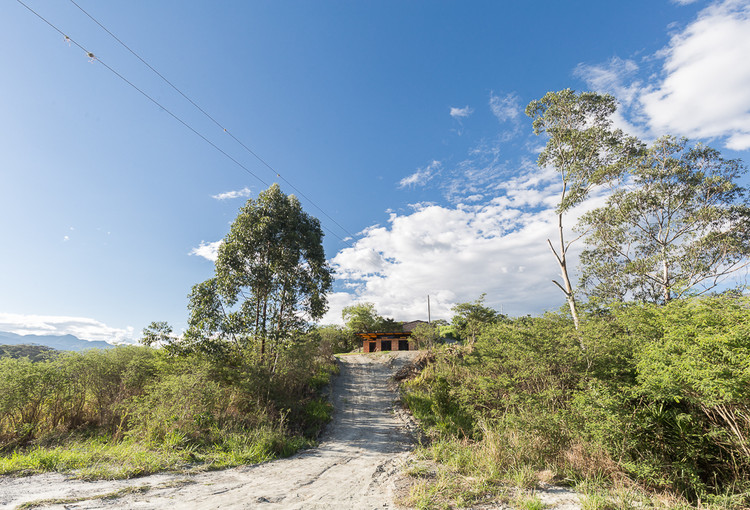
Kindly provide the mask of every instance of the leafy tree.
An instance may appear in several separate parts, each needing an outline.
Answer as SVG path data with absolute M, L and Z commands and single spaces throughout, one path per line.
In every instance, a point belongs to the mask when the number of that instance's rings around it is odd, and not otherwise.
M 582 285 L 589 294 L 607 300 L 624 300 L 628 294 L 643 302 L 665 303 L 688 292 L 703 293 L 716 287 L 726 276 L 750 263 L 750 210 L 747 205 L 745 191 L 735 183 L 745 170 L 738 160 L 724 160 L 718 151 L 702 145 L 688 147 L 687 140 L 666 136 L 656 141 L 630 169 L 630 180 L 610 197 L 605 205 L 582 216 L 579 229 L 589 232 L 586 242 L 588 246 L 581 258 L 583 272 Z
M 361 345 L 361 341 L 355 336 L 351 330 L 338 325 L 326 325 L 315 328 L 320 338 L 320 342 L 324 349 L 329 349 L 331 353 L 339 353 L 351 351 L 359 345 Z
M 142 330 L 142 336 L 139 342 L 144 345 L 149 346 L 154 346 L 159 344 L 168 345 L 174 342 L 176 338 L 173 334 L 173 328 L 168 322 L 162 321 L 154 321 Z
M 371 332 L 377 331 L 380 324 L 383 318 L 377 314 L 374 303 L 364 302 L 348 306 L 343 308 L 342 313 L 342 319 L 344 320 L 346 327 L 354 333 Z
M 373 303 L 368 302 L 364 302 L 345 307 L 342 311 L 342 318 L 346 325 L 347 329 L 354 333 L 367 332 L 387 332 L 402 331 L 402 323 L 391 318 L 384 318 L 378 314 Z
M 457 304 L 452 309 L 454 315 L 452 322 L 461 338 L 469 341 L 469 346 L 473 345 L 477 336 L 481 331 L 484 326 L 494 323 L 499 318 L 499 314 L 494 310 L 483 305 L 486 293 L 483 293 L 476 301 Z
M 391 318 L 382 318 L 377 326 L 377 331 L 382 332 L 399 332 L 403 331 L 403 324 L 401 321 L 397 321 Z
M 611 96 L 588 92 L 578 94 L 568 88 L 558 92 L 549 92 L 543 98 L 530 102 L 526 109 L 526 114 L 533 119 L 534 134 L 547 134 L 547 144 L 537 160 L 540 167 L 553 166 L 560 175 L 562 187 L 557 209 L 559 240 L 558 249 L 554 247 L 550 239 L 548 243 L 559 265 L 562 283 L 552 280 L 563 292 L 569 305 L 576 329 L 580 326 L 574 291 L 568 272 L 567 255 L 571 245 L 576 239 L 566 243 L 563 228 L 563 216 L 568 211 L 585 200 L 593 187 L 610 181 L 621 173 L 623 161 L 637 148 L 634 140 L 625 138 L 621 131 L 612 129 L 610 116 L 616 111 L 615 99 Z
M 263 360 L 269 347 L 273 349 L 308 322 L 322 317 L 327 308 L 326 294 L 332 286 L 332 271 L 326 260 L 322 244 L 323 233 L 318 220 L 304 212 L 298 199 L 292 195 L 288 196 L 275 184 L 246 203 L 233 223 L 219 250 L 214 277 L 193 287 L 189 297 L 189 319 L 184 344 L 187 348 L 211 354 L 221 355 L 233 350 L 246 351 L 257 347 Z
M 418 324 L 411 333 L 411 337 L 420 349 L 425 347 L 429 348 L 435 345 L 435 344 L 440 338 L 440 326 L 434 322 L 432 323 L 426 323 Z

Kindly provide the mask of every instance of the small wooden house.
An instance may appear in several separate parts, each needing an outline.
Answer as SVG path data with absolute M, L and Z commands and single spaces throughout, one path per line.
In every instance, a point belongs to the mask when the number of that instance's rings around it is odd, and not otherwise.
M 401 332 L 384 332 L 356 333 L 363 340 L 363 353 L 379 352 L 384 351 L 401 351 L 416 350 L 414 343 L 410 338 L 412 330 L 418 325 L 425 321 L 411 321 L 404 324 Z

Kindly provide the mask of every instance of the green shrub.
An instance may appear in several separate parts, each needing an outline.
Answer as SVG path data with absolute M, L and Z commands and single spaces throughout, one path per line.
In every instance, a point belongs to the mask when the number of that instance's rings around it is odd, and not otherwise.
M 454 463 L 457 458 L 468 458 L 475 479 L 513 478 L 512 472 L 552 472 L 561 477 L 622 483 L 627 477 L 649 489 L 665 491 L 690 501 L 731 501 L 734 508 L 750 504 L 750 299 L 746 297 L 720 296 L 674 301 L 663 307 L 630 303 L 588 310 L 577 332 L 564 313 L 500 321 L 484 327 L 473 350 L 451 348 L 436 351 L 435 361 L 414 378 L 403 382 L 403 400 L 430 435 L 441 438 L 431 446 L 435 460 Z M 495 470 L 480 459 L 494 459 Z

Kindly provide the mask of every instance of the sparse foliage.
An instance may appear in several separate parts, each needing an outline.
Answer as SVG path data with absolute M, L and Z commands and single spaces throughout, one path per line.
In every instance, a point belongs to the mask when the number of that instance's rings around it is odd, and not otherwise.
M 469 346 L 473 345 L 482 328 L 491 324 L 500 317 L 498 312 L 484 305 L 484 300 L 487 295 L 483 293 L 478 299 L 473 302 L 462 303 L 455 305 L 452 309 L 454 315 L 452 322 L 459 336 L 467 342 Z
M 629 181 L 609 198 L 605 206 L 583 215 L 579 229 L 587 232 L 587 248 L 580 257 L 583 271 L 582 286 L 589 294 L 608 301 L 621 300 L 631 296 L 639 301 L 665 303 L 689 293 L 704 293 L 714 288 L 729 274 L 748 265 L 750 253 L 750 214 L 745 191 L 735 183 L 745 170 L 739 161 L 723 159 L 718 151 L 702 145 L 688 147 L 687 140 L 666 136 L 656 141 L 630 169 Z
M 431 348 L 435 345 L 440 338 L 439 326 L 434 323 L 423 323 L 418 325 L 411 331 L 411 337 L 416 343 L 418 349 Z
M 611 116 L 616 110 L 615 99 L 611 96 L 588 92 L 578 93 L 568 89 L 557 92 L 549 92 L 543 98 L 531 102 L 526 109 L 526 114 L 533 119 L 534 134 L 547 136 L 547 142 L 537 161 L 541 168 L 552 166 L 561 176 L 561 193 L 557 209 L 559 238 L 557 250 L 549 239 L 549 245 L 559 266 L 562 282 L 552 281 L 564 292 L 577 330 L 580 325 L 574 289 L 569 276 L 567 254 L 573 241 L 565 242 L 563 220 L 565 213 L 585 200 L 594 186 L 605 184 L 621 174 L 625 160 L 638 148 L 634 140 L 627 139 L 620 131 L 612 128 Z

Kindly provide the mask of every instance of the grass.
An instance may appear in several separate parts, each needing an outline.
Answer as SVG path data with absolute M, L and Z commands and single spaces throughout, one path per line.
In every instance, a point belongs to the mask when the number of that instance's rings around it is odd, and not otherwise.
M 54 471 L 69 474 L 77 478 L 86 480 L 105 479 L 122 479 L 151 474 L 162 471 L 191 472 L 221 469 L 241 465 L 254 464 L 289 455 L 301 448 L 312 446 L 312 442 L 299 436 L 288 438 L 269 431 L 255 431 L 248 433 L 235 433 L 225 434 L 220 441 L 207 445 L 194 444 L 180 434 L 173 434 L 160 444 L 150 443 L 131 438 L 116 442 L 105 436 L 93 438 L 70 438 L 61 446 L 35 446 L 27 449 L 14 451 L 8 456 L 0 457 L 0 475 L 24 475 Z
M 542 510 L 548 507 L 541 501 L 541 499 L 537 496 L 532 494 L 528 495 L 525 494 L 514 501 L 514 507 L 524 510 Z

